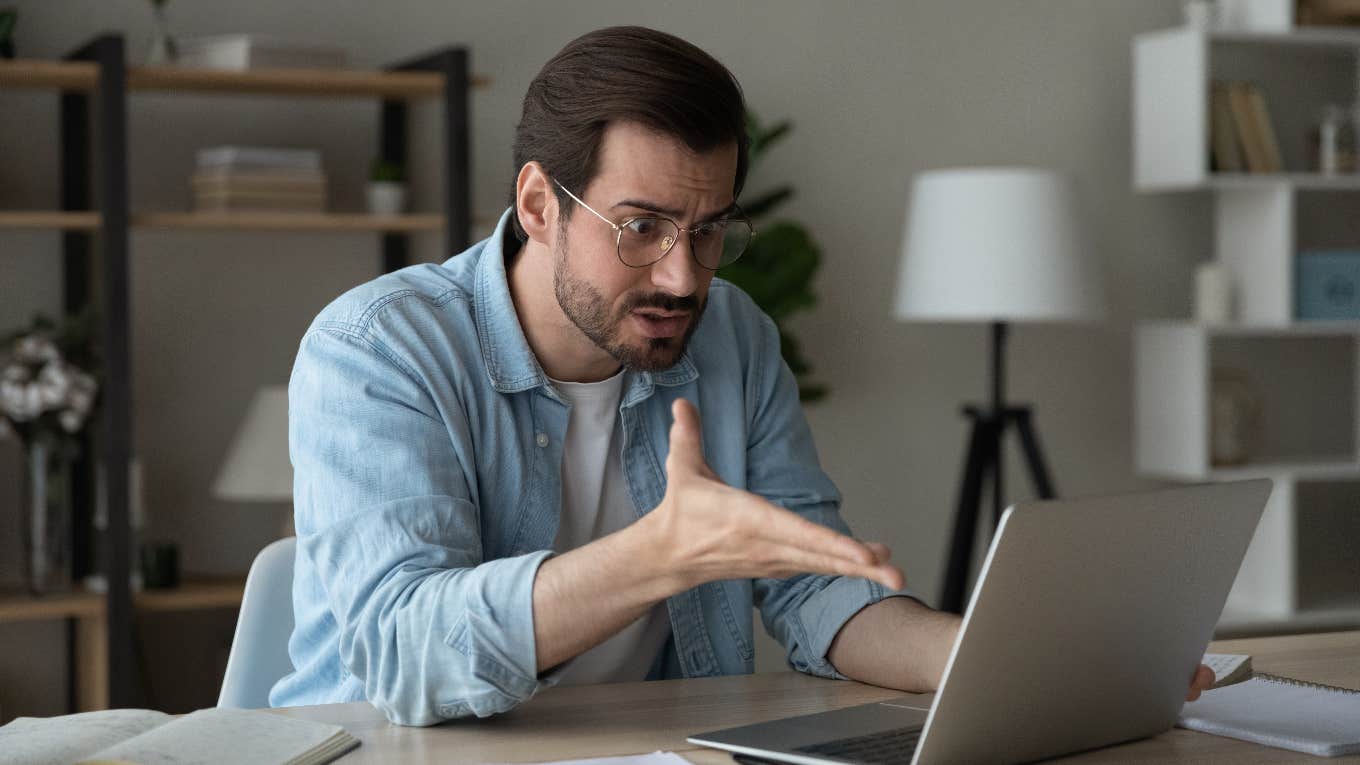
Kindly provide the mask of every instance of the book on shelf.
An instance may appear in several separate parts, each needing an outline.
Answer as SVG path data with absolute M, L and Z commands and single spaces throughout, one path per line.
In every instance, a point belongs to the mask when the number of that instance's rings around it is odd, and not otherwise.
M 269 712 L 210 707 L 179 717 L 145 709 L 116 709 L 47 718 L 18 718 L 0 728 L 0 764 L 14 763 L 45 764 L 128 762 L 163 763 L 222 761 L 296 765 L 323 765 L 358 746 L 360 742 L 340 726 L 307 721 Z
M 1213 82 L 1211 90 L 1210 117 L 1211 133 L 1211 151 L 1214 164 L 1213 169 L 1218 172 L 1244 172 L 1246 168 L 1242 147 L 1238 139 L 1230 102 L 1229 88 L 1225 82 Z
M 326 177 L 321 168 L 320 154 L 316 150 L 229 146 L 199 150 L 197 168 L 190 180 L 195 210 L 201 212 L 251 211 L 256 212 L 322 212 L 326 207 Z
M 304 68 L 309 69 L 340 69 L 346 65 L 346 53 L 344 48 L 285 40 L 267 36 L 244 34 L 226 35 L 184 39 L 179 42 L 176 65 L 187 68 L 241 71 L 264 69 Z
M 1264 95 L 1259 87 L 1250 82 L 1215 82 L 1211 88 L 1210 109 L 1210 143 L 1216 169 L 1223 172 L 1278 173 L 1284 171 L 1281 151 Z
M 212 168 L 222 168 L 241 171 L 251 170 L 270 171 L 280 171 L 289 170 L 322 172 L 321 154 L 318 150 L 307 149 L 225 145 L 200 149 L 197 153 L 197 167 L 201 170 Z

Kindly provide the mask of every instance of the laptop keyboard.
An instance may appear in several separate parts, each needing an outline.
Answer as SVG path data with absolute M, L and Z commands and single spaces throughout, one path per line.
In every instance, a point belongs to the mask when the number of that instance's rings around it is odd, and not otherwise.
M 849 762 L 891 765 L 909 765 L 922 732 L 920 727 L 910 727 L 890 730 L 862 736 L 835 740 L 797 749 L 795 751 L 806 754 L 837 759 Z

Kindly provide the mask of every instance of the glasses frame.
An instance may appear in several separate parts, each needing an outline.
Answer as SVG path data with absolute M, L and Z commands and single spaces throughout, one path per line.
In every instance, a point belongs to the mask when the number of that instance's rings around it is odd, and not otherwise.
M 699 227 L 687 228 L 683 227 L 677 222 L 665 216 L 652 213 L 636 215 L 625 218 L 622 222 L 616 223 L 590 206 L 555 179 L 551 179 L 557 186 L 577 203 L 609 225 L 615 232 L 616 255 L 622 264 L 631 268 L 645 268 L 655 264 L 668 255 L 680 239 L 679 234 L 691 235 Z M 636 265 L 627 262 L 623 257 L 621 251 L 621 240 L 623 229 L 635 220 L 644 219 L 666 220 L 677 229 L 677 236 L 656 258 L 644 264 Z M 715 272 L 738 261 L 749 247 L 749 242 L 755 235 L 756 231 L 750 220 L 744 214 L 737 217 L 724 217 L 701 225 L 719 222 L 743 222 L 751 232 L 746 245 L 731 262 L 714 267 L 708 266 L 699 260 L 691 240 L 690 255 L 700 267 Z M 733 205 L 737 211 L 742 212 L 740 207 L 734 200 Z

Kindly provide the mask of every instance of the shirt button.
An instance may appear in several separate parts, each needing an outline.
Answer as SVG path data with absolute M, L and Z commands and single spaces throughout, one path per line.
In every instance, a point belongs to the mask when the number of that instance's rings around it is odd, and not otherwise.
M 549 443 L 549 438 L 547 434 L 539 432 L 536 437 L 536 443 L 538 447 L 542 448 L 546 448 Z

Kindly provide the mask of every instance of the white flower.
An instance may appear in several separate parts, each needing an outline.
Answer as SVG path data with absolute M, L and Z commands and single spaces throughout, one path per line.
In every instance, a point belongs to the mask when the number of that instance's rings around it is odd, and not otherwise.
M 46 408 L 43 403 L 43 386 L 36 382 L 27 385 L 24 394 L 26 411 L 30 417 L 36 417 L 42 413 Z
M 55 409 L 64 405 L 71 391 L 72 376 L 68 372 L 69 368 L 59 361 L 51 361 L 44 366 L 38 376 L 38 383 L 41 387 L 43 406 L 47 409 Z
M 80 413 L 70 410 L 65 410 L 58 415 L 59 421 L 62 427 L 66 432 L 74 434 L 78 432 L 83 422 L 83 417 Z
M 39 363 L 61 359 L 61 354 L 53 342 L 47 338 L 37 335 L 29 335 L 19 339 L 16 343 L 14 352 L 18 361 L 32 363 Z
M 10 362 L 0 374 L 0 379 L 11 382 L 22 383 L 27 382 L 31 377 L 32 373 L 28 366 L 15 362 Z
M 70 408 L 83 416 L 88 414 L 93 404 L 93 395 L 82 390 L 78 389 L 73 389 L 69 395 L 67 403 Z
M 32 418 L 36 413 L 29 414 L 26 394 L 27 388 L 24 384 L 8 381 L 0 381 L 0 408 L 11 418 L 17 422 L 23 422 Z

